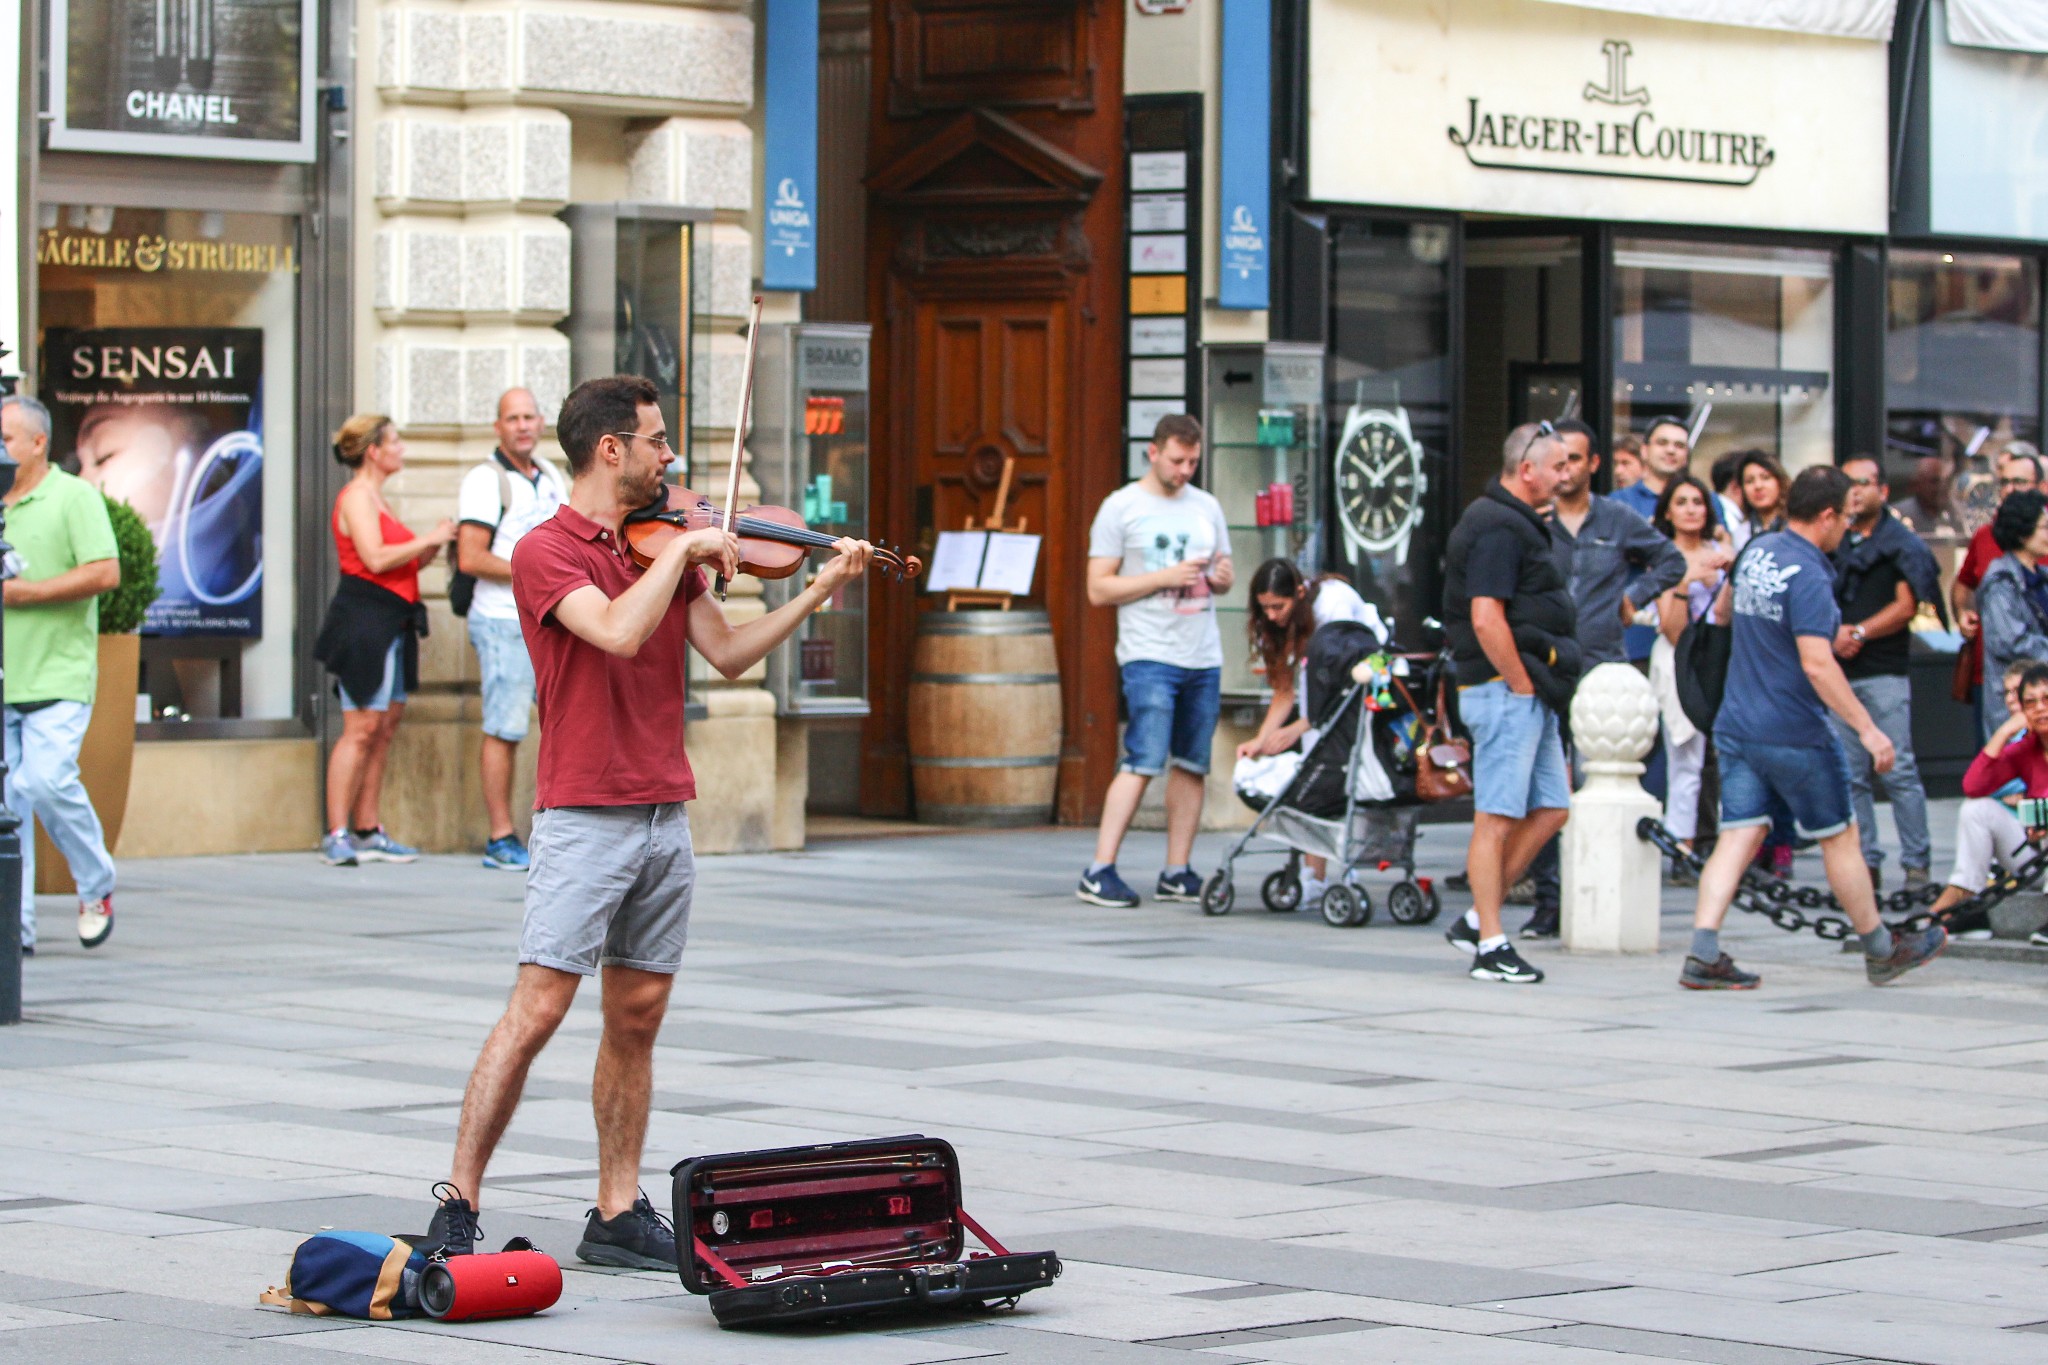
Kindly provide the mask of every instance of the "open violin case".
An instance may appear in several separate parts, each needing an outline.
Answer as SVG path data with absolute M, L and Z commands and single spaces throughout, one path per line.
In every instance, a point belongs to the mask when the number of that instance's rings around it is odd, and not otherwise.
M 913 1134 L 898 1137 L 690 1158 L 672 1167 L 674 1222 L 686 1253 L 679 1257 L 679 1273 L 686 1289 L 706 1296 L 721 1327 L 804 1322 L 878 1312 L 1009 1306 L 1023 1293 L 1050 1285 L 1062 1270 L 1053 1251 L 1010 1253 L 963 1210 L 959 1160 L 949 1142 Z M 970 1233 L 984 1249 L 968 1250 Z

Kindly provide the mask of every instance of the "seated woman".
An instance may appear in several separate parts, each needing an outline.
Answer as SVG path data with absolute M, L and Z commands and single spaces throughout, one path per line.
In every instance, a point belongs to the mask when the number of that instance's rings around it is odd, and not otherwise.
M 2048 663 L 2030 659 L 2015 662 L 2005 669 L 2003 700 L 2009 715 L 1971 763 L 1961 782 L 1966 800 L 1959 813 L 1954 867 L 1931 912 L 1945 920 L 1956 938 L 1983 939 L 1992 936 L 1988 918 L 1982 911 L 1948 912 L 1983 891 L 1995 860 L 2006 871 L 2016 867 L 2028 834 L 2011 807 L 2021 796 L 2048 797 Z M 2036 943 L 2048 947 L 2048 935 L 2035 934 Z
M 1389 633 L 1376 608 L 1365 601 L 1347 581 L 1333 574 L 1308 580 L 1291 560 L 1276 558 L 1261 563 L 1249 582 L 1253 609 L 1248 615 L 1249 643 L 1274 694 L 1256 736 L 1237 747 L 1238 759 L 1278 754 L 1295 746 L 1311 728 L 1306 713 L 1306 690 L 1303 681 L 1310 638 L 1318 628 L 1334 621 L 1354 621 L 1369 627 L 1384 643 Z M 1309 875 L 1304 884 L 1303 907 L 1313 907 L 1323 894 L 1326 859 L 1304 855 Z M 1298 702 L 1304 714 L 1294 715 Z

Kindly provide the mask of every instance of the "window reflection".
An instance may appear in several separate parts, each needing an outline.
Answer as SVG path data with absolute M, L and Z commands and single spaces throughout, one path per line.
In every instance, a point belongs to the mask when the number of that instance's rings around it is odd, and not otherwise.
M 2015 256 L 1895 249 L 1890 253 L 1886 363 L 1887 427 L 1886 468 L 1895 506 L 1942 554 L 1988 520 L 1997 503 L 1996 460 L 2014 441 L 2038 442 L 2040 435 L 2040 277 L 2038 260 Z
M 1654 419 L 1673 417 L 1696 431 L 1691 468 L 1703 477 L 1720 454 L 1762 448 L 1793 472 L 1834 458 L 1834 275 L 1832 253 L 1818 249 L 1697 243 L 1619 238 L 1615 250 L 1615 430 L 1641 433 Z

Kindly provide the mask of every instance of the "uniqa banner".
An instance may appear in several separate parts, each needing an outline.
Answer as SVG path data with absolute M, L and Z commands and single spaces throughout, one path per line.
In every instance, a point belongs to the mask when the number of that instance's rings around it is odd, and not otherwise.
M 170 328 L 47 329 L 44 334 L 41 395 L 53 414 L 52 457 L 109 496 L 133 507 L 148 525 L 159 552 L 160 595 L 146 612 L 145 635 L 260 637 L 262 544 L 262 330 L 257 328 Z
M 50 0 L 51 145 L 56 149 L 254 160 L 314 161 L 314 43 L 319 18 L 315 0 Z

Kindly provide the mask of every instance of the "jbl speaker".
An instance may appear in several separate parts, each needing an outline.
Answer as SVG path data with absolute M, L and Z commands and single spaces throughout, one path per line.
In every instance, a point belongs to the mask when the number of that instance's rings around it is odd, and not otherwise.
M 534 1315 L 551 1307 L 559 1300 L 563 1286 L 562 1270 L 553 1258 L 532 1248 L 524 1238 L 515 1238 L 505 1251 L 431 1260 L 420 1280 L 420 1305 L 427 1315 L 439 1321 L 473 1321 Z

